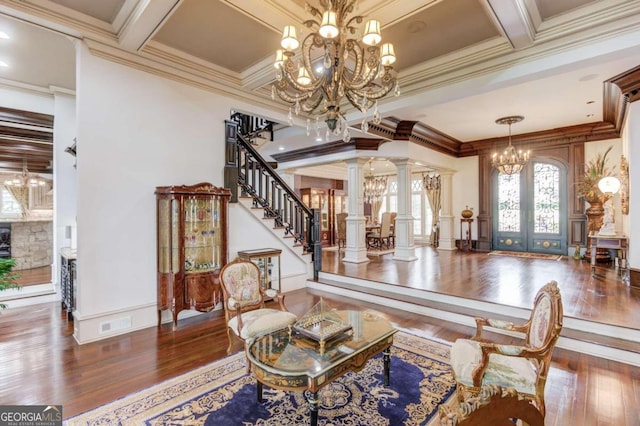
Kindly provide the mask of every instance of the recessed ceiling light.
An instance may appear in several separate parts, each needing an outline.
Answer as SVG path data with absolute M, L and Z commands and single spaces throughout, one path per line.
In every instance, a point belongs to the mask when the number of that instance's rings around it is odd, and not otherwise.
M 285 150 L 284 146 L 279 146 L 278 150 L 280 151 L 284 151 Z
M 6 62 L 2 61 L 0 61 L 0 67 L 7 67 L 9 66 Z
M 0 39 L 8 39 L 11 37 L 5 32 L 0 30 Z

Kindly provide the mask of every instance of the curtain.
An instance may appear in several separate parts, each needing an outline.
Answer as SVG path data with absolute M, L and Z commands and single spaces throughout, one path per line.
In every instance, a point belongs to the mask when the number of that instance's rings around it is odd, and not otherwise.
M 5 187 L 9 192 L 16 200 L 20 206 L 21 210 L 22 218 L 25 219 L 29 217 L 29 186 L 16 186 L 6 185 Z
M 376 221 L 377 222 L 379 218 L 380 210 L 381 209 L 383 200 L 382 199 L 378 199 L 378 200 L 372 202 L 371 205 L 371 210 L 372 220 Z
M 436 231 L 439 221 L 439 214 L 441 207 L 441 181 L 439 175 L 423 175 L 423 186 L 426 191 L 426 194 L 432 210 L 432 229 L 430 235 L 430 245 L 434 246 L 438 246 Z

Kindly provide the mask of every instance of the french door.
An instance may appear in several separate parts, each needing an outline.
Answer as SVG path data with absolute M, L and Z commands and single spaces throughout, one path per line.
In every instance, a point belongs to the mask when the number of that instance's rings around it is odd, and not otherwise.
M 493 174 L 493 237 L 492 246 L 494 250 L 517 251 L 567 255 L 567 167 L 561 163 L 550 159 L 539 159 L 530 161 L 520 173 L 515 175 Z

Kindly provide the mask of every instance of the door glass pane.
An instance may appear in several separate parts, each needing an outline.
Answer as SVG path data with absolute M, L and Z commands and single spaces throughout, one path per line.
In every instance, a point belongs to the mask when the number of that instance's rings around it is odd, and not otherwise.
M 520 232 L 520 212 L 521 208 L 520 195 L 520 174 L 509 175 L 499 174 L 498 177 L 498 230 L 501 232 Z
M 559 202 L 560 198 L 559 194 L 560 186 L 560 169 L 550 164 L 536 163 L 534 167 L 534 233 L 549 233 L 560 234 L 560 209 Z

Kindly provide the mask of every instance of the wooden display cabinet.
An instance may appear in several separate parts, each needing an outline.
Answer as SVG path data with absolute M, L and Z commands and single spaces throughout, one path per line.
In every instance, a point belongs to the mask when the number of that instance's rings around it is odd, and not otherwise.
M 321 227 L 320 232 L 321 242 L 323 246 L 332 246 L 337 244 L 337 231 L 336 214 L 346 212 L 346 203 L 347 195 L 343 190 L 331 189 L 303 188 L 300 192 L 302 200 L 310 209 L 321 209 Z
M 281 289 L 281 273 L 280 258 L 282 250 L 271 248 L 266 248 L 262 249 L 258 249 L 238 251 L 238 257 L 247 260 L 249 260 L 256 264 L 260 270 L 261 278 L 261 284 L 263 289 L 274 289 L 280 291 Z
M 304 188 L 300 190 L 302 201 L 311 209 L 319 209 L 321 213 L 320 241 L 323 246 L 331 245 L 331 229 L 329 226 L 329 189 Z
M 215 308 L 222 299 L 219 277 L 220 269 L 227 263 L 227 212 L 230 193 L 228 189 L 215 187 L 207 182 L 189 186 L 157 187 L 155 192 L 157 204 L 157 268 L 158 272 L 157 293 L 158 323 L 160 326 L 162 310 L 170 309 L 173 317 L 173 329 L 177 327 L 178 314 L 183 310 L 188 309 L 206 312 Z

